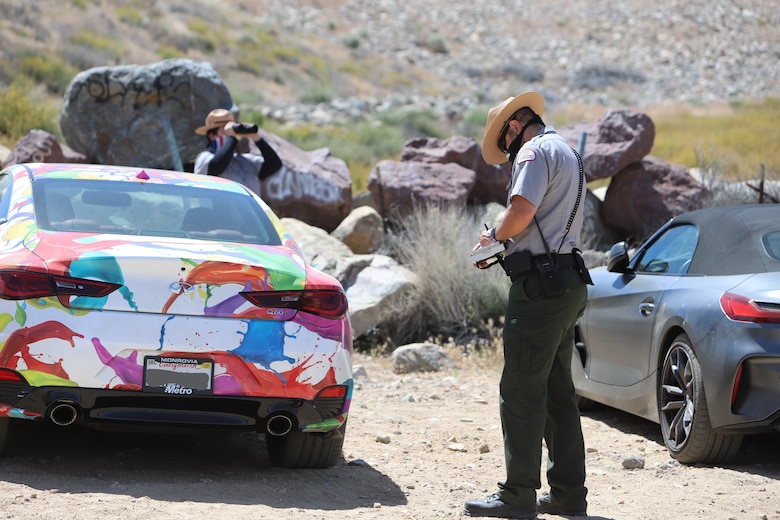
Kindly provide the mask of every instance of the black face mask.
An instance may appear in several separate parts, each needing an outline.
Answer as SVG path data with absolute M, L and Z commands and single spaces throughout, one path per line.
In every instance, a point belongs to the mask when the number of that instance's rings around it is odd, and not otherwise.
M 527 128 L 531 125 L 535 123 L 539 124 L 544 125 L 544 123 L 540 116 L 535 113 L 532 118 L 527 122 L 523 125 L 519 133 L 516 138 L 512 141 L 507 151 L 509 154 L 509 162 L 513 165 L 517 154 L 522 146 L 522 136 Z
M 509 155 L 508 154 L 510 164 L 513 165 L 517 154 L 522 146 L 521 135 L 519 135 L 511 142 L 507 151 Z

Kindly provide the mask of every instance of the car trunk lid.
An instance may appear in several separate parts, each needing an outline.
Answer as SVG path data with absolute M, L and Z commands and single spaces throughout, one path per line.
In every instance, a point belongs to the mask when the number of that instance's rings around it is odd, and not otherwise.
M 34 250 L 46 260 L 50 274 L 117 284 L 118 289 L 103 297 L 70 295 L 59 300 L 73 310 L 95 310 L 221 317 L 244 317 L 274 319 L 291 319 L 295 312 L 291 309 L 263 309 L 251 303 L 240 294 L 245 291 L 299 291 L 304 289 L 306 273 L 303 260 L 294 249 L 284 246 L 268 246 L 172 238 L 124 237 L 120 240 L 114 235 L 72 234 L 42 235 Z

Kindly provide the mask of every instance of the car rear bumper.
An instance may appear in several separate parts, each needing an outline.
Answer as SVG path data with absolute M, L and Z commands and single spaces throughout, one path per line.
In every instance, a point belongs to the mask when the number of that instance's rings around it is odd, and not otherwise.
M 720 423 L 713 419 L 713 425 L 718 431 L 740 433 L 758 433 L 772 431 L 780 431 L 780 363 L 780 357 L 774 356 L 755 356 L 743 360 L 742 368 L 731 405 L 730 414 L 722 419 Z
M 344 421 L 348 412 L 350 391 L 343 397 L 316 397 L 311 400 L 296 398 L 268 397 L 184 395 L 170 395 L 135 391 L 46 386 L 34 387 L 20 383 L 0 382 L 0 402 L 27 414 L 27 418 L 42 420 L 64 427 L 81 424 L 96 428 L 125 427 L 165 427 L 197 429 L 201 428 L 251 430 L 281 436 L 293 431 L 327 431 L 338 428 Z

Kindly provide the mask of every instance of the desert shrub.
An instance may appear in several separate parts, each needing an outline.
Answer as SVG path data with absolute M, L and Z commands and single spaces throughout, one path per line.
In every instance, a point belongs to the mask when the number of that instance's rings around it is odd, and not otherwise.
M 44 84 L 49 92 L 53 94 L 60 94 L 64 93 L 73 77 L 78 73 L 77 69 L 66 64 L 60 59 L 55 59 L 47 55 L 30 52 L 19 57 L 19 72 L 25 75 L 35 82 Z
M 219 35 L 215 33 L 213 26 L 202 20 L 188 20 L 187 26 L 191 33 L 190 43 L 195 47 L 207 54 L 213 54 L 217 50 L 219 43 Z
M 425 42 L 424 46 L 431 52 L 441 54 L 447 54 L 449 51 L 446 41 L 442 35 L 437 33 L 435 33 L 428 36 Z
M 110 62 L 117 63 L 121 62 L 123 52 L 122 43 L 110 37 L 101 35 L 89 30 L 84 29 L 69 39 L 69 44 L 80 46 L 93 50 L 105 56 L 104 62 Z
M 639 72 L 627 69 L 607 67 L 608 66 L 587 66 L 576 72 L 572 80 L 572 85 L 578 89 L 596 89 L 610 86 L 616 83 L 634 83 L 639 84 L 647 82 L 645 76 Z
M 365 36 L 363 32 L 355 32 L 343 36 L 341 39 L 342 44 L 348 48 L 352 49 L 356 49 L 359 47 L 361 39 Z
M 485 336 L 484 326 L 490 319 L 499 319 L 504 312 L 508 294 L 509 280 L 499 265 L 482 271 L 469 263 L 468 255 L 483 226 L 483 216 L 477 209 L 466 209 L 453 205 L 426 205 L 419 207 L 408 216 L 400 220 L 399 228 L 389 233 L 386 241 L 387 253 L 413 272 L 417 278 L 414 288 L 401 301 L 396 302 L 393 314 L 395 318 L 388 328 L 392 333 L 391 342 L 398 345 L 413 341 L 423 341 L 431 335 L 461 339 L 481 331 Z
M 18 80 L 7 87 L 0 89 L 0 135 L 10 148 L 32 129 L 40 129 L 59 137 L 59 127 L 57 123 L 58 112 L 28 81 Z
M 316 104 L 321 103 L 328 103 L 334 98 L 334 91 L 329 85 L 317 84 L 301 93 L 300 97 L 300 101 L 304 103 Z
M 728 173 L 724 160 L 714 151 L 703 152 L 697 149 L 696 154 L 699 166 L 693 170 L 695 174 L 708 190 L 709 195 L 703 203 L 703 207 L 708 207 L 741 204 L 750 204 L 762 202 L 759 191 L 760 185 L 758 176 L 747 178 Z M 763 193 L 764 202 L 777 202 L 780 198 L 780 184 L 770 178 L 764 178 Z
M 415 137 L 429 137 L 444 138 L 449 136 L 442 127 L 442 123 L 434 114 L 427 110 L 423 110 L 416 108 L 406 108 L 398 110 L 390 111 L 379 114 L 380 120 L 387 125 L 402 129 L 405 138 L 408 139 Z
M 536 83 L 544 80 L 544 71 L 538 67 L 526 65 L 521 63 L 515 63 L 510 61 L 509 63 L 503 64 L 498 72 L 501 75 L 508 77 L 515 77 L 519 82 L 532 83 Z
M 138 27 L 143 27 L 144 23 L 144 14 L 138 8 L 129 6 L 123 6 L 116 9 L 119 20 L 131 26 Z

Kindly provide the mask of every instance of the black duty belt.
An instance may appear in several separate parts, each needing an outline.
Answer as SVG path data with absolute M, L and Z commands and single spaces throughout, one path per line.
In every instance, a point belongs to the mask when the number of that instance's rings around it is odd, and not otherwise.
M 518 276 L 533 272 L 537 272 L 536 266 L 548 258 L 547 255 L 533 255 L 528 251 L 522 251 L 506 256 L 503 261 L 503 266 L 508 276 L 514 281 Z M 579 259 L 573 252 L 559 255 L 552 255 L 557 261 L 558 268 L 571 268 L 580 266 Z

